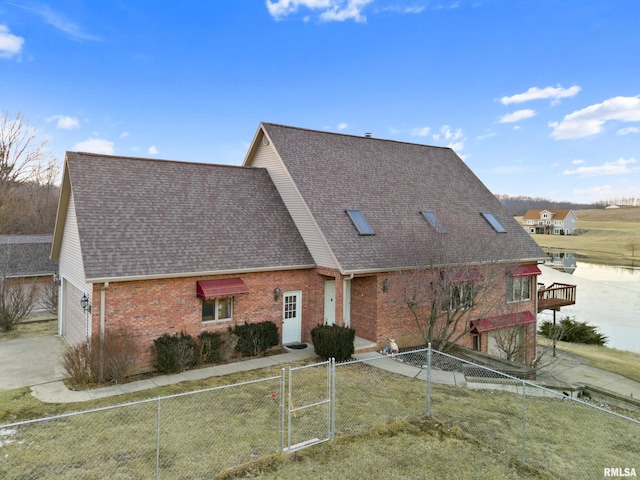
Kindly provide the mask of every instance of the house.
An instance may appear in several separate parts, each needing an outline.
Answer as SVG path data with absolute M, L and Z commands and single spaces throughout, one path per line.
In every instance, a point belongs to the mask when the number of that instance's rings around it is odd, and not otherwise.
M 320 323 L 351 326 L 359 337 L 380 348 L 392 337 L 398 340 L 417 336 L 416 324 L 407 308 L 398 301 L 403 271 L 422 265 L 447 264 L 500 265 L 501 293 L 489 302 L 510 307 L 509 312 L 478 319 L 472 332 L 461 336 L 459 344 L 487 352 L 494 331 L 523 326 L 528 360 L 535 354 L 536 264 L 546 256 L 458 156 L 450 149 L 261 123 L 241 167 L 67 152 L 52 250 L 52 258 L 59 259 L 61 284 L 59 331 L 72 345 L 109 330 L 127 329 L 138 343 L 141 370 L 153 364 L 153 340 L 164 333 L 186 332 L 194 336 L 205 330 L 225 330 L 236 324 L 269 320 L 278 324 L 282 343 L 309 342 L 311 329 Z
M 574 233 L 577 227 L 577 218 L 573 211 L 565 209 L 545 210 L 528 210 L 523 217 L 522 222 L 523 227 L 531 234 L 542 234 L 565 235 L 569 235 Z
M 49 259 L 52 242 L 52 235 L 0 235 L 0 282 L 4 282 L 8 285 L 17 284 L 24 288 L 36 288 L 36 297 L 32 313 L 46 313 L 49 307 L 46 297 L 51 292 L 46 288 L 54 285 L 54 276 L 58 270 L 57 262 Z

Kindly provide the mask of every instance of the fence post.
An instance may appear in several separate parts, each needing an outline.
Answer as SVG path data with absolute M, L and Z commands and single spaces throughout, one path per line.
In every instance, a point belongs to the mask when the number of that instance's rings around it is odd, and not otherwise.
M 426 402 L 426 416 L 429 417 L 431 416 L 430 402 L 431 400 L 431 365 L 432 353 L 431 344 L 429 341 L 428 345 L 427 356 L 427 373 L 426 377 L 427 381 Z
M 522 389 L 523 401 L 522 411 L 523 419 L 522 443 L 522 463 L 524 464 L 526 461 L 526 383 L 523 378 L 522 384 L 523 390 Z
M 285 386 L 285 368 L 281 368 L 280 391 L 280 425 L 279 429 L 280 437 L 280 453 L 283 454 L 285 446 L 284 447 L 285 424 Z
M 159 478 L 160 449 L 160 443 L 161 421 L 161 401 L 158 397 L 157 408 L 157 415 L 156 438 L 156 458 L 155 479 L 158 480 Z
M 329 437 L 330 441 L 333 441 L 335 437 L 336 406 L 335 386 L 336 368 L 336 364 L 335 359 L 332 356 L 330 366 L 330 401 L 329 405 L 330 421 L 330 433 Z

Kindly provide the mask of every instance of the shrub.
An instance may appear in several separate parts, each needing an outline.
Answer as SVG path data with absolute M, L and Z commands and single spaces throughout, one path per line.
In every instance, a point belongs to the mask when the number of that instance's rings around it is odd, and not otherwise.
M 257 356 L 262 354 L 268 349 L 279 344 L 280 340 L 277 325 L 271 321 L 241 325 L 237 325 L 232 332 L 238 337 L 236 349 L 243 355 L 248 356 Z
M 136 347 L 131 332 L 126 329 L 122 329 L 117 332 L 107 331 L 105 333 L 102 355 L 102 368 L 100 368 L 100 355 L 99 338 L 94 337 L 93 341 L 92 356 L 92 368 L 94 375 L 97 370 L 100 381 L 107 381 L 117 383 L 123 382 L 127 377 L 136 357 Z
M 546 320 L 540 324 L 538 332 L 548 338 L 573 343 L 579 343 L 604 346 L 608 340 L 605 335 L 597 331 L 597 327 L 592 325 L 588 325 L 587 322 L 581 322 L 577 321 L 573 318 L 565 317 L 554 327 L 552 321 Z
M 175 373 L 183 371 L 190 366 L 194 365 L 196 359 L 195 357 L 196 347 L 195 342 L 192 337 L 184 332 L 179 334 L 171 335 L 167 333 L 154 340 L 154 344 L 156 357 L 155 367 L 160 371 L 164 373 Z
M 63 367 L 69 376 L 72 387 L 81 388 L 93 383 L 107 381 L 117 383 L 125 380 L 136 357 L 135 344 L 128 330 L 121 330 L 117 332 L 106 331 L 105 334 L 103 347 L 101 352 L 99 335 L 94 335 L 91 340 L 87 339 L 82 343 L 68 348 L 63 357 Z
M 73 388 L 81 388 L 91 383 L 95 380 L 91 368 L 91 343 L 88 339 L 77 345 L 68 347 L 63 356 L 63 368 L 70 377 L 69 381 Z
M 317 325 L 311 332 L 311 337 L 315 352 L 318 356 L 324 360 L 334 357 L 336 361 L 346 361 L 353 355 L 354 351 L 355 330 L 347 327 L 332 325 Z
M 197 349 L 197 360 L 199 364 L 212 363 L 216 363 L 220 361 L 223 347 L 225 342 L 225 340 L 221 334 L 217 332 L 211 332 L 205 331 L 198 336 Z

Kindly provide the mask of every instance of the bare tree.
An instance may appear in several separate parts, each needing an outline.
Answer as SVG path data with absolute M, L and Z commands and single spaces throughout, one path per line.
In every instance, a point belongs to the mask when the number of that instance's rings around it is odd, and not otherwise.
M 25 282 L 21 281 L 12 282 L 5 278 L 0 278 L 0 329 L 4 331 L 10 331 L 15 329 L 31 312 L 35 303 L 37 292 L 37 287 L 33 284 L 29 284 Z
M 496 304 L 494 300 L 500 287 L 504 288 L 504 271 L 499 279 L 498 269 L 494 264 L 483 265 L 471 264 L 461 265 L 446 264 L 415 268 L 401 273 L 403 285 L 402 301 L 409 309 L 424 340 L 438 350 L 444 351 L 470 332 L 473 327 L 470 320 L 489 315 L 489 309 L 494 309 Z
M 38 223 L 47 223 L 46 231 L 50 231 L 52 211 L 51 205 L 55 205 L 57 197 L 57 188 L 55 184 L 58 172 L 54 158 L 47 148 L 47 140 L 39 136 L 37 129 L 27 124 L 22 115 L 18 114 L 15 118 L 11 118 L 7 112 L 0 112 L 0 233 L 42 233 L 43 229 Z M 25 220 L 33 225 L 24 226 Z

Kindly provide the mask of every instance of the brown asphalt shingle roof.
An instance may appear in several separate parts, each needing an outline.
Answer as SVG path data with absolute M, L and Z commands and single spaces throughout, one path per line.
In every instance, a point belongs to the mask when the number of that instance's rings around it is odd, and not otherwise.
M 191 163 L 67 152 L 67 167 L 72 188 L 86 277 L 88 281 L 128 277 L 171 276 L 228 271 L 274 269 L 313 265 L 313 261 L 266 170 L 220 165 Z
M 544 253 L 495 197 L 451 149 L 317 131 L 263 123 L 263 127 L 284 163 L 344 271 L 378 270 L 467 261 L 510 261 L 540 259 L 545 257 Z M 371 236 L 359 236 L 346 213 L 347 209 L 361 209 L 376 233 Z M 434 211 L 448 233 L 437 233 L 419 213 L 424 210 Z M 480 212 L 492 212 L 508 233 L 497 233 L 482 216 Z
M 49 255 L 51 249 L 52 239 L 52 235 L 0 235 L 0 278 L 5 277 L 23 277 L 47 275 L 51 275 L 57 271 L 57 261 L 50 260 Z
M 528 210 L 523 217 L 523 219 L 527 219 L 540 220 L 540 215 L 543 211 L 547 211 L 553 214 L 553 220 L 564 220 L 571 211 L 570 209 L 552 209 L 554 210 L 546 209 L 534 209 L 532 210 Z

